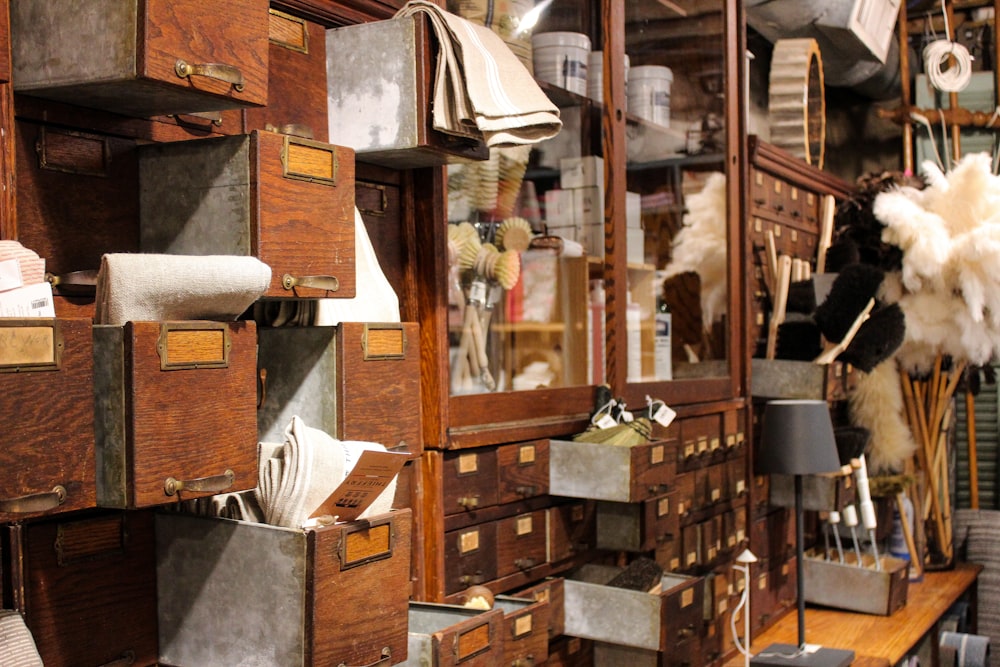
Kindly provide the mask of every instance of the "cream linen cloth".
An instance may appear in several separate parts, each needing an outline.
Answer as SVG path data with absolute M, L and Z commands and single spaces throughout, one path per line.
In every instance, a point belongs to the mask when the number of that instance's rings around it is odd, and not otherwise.
M 257 499 L 266 523 L 291 528 L 302 528 L 311 524 L 310 516 L 343 481 L 351 471 L 363 451 L 368 450 L 385 451 L 385 447 L 377 443 L 338 440 L 319 429 L 309 427 L 299 416 L 294 416 L 285 431 L 284 444 L 260 443 L 258 448 L 259 456 Z M 361 518 L 389 511 L 395 494 L 395 479 L 363 514 Z
M 0 664 L 4 667 L 43 667 L 43 663 L 39 654 L 32 636 L 19 612 L 11 610 L 0 610 Z
M 17 259 L 21 273 L 22 281 L 25 286 L 43 282 L 45 278 L 45 260 L 34 251 L 24 247 L 20 242 L 12 240 L 0 240 L 0 261 Z
M 103 255 L 97 280 L 95 324 L 121 325 L 128 321 L 207 320 L 233 321 L 266 292 L 271 278 L 271 268 L 254 257 L 220 255 L 196 256 L 136 253 L 118 253 Z
M 558 109 L 541 90 L 529 72 L 497 34 L 488 28 L 475 24 L 424 0 L 411 0 L 395 16 L 400 17 L 422 13 L 427 15 L 440 45 L 434 87 L 433 124 L 436 129 L 453 134 L 478 136 L 477 129 L 489 147 L 530 144 L 554 137 L 562 127 Z

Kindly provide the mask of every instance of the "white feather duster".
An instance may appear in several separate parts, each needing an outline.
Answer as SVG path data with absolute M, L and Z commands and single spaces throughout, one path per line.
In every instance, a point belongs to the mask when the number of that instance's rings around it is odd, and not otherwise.
M 902 390 L 894 361 L 890 359 L 875 367 L 871 373 L 858 372 L 856 387 L 849 399 L 852 423 L 870 429 L 871 438 L 866 455 L 867 462 L 871 472 L 901 471 L 905 463 L 916 451 L 916 445 L 905 418 Z

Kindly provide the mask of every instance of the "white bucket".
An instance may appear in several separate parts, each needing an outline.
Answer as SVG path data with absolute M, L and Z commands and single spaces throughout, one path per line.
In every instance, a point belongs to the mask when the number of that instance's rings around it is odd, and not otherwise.
M 588 57 L 588 63 L 587 96 L 598 102 L 603 102 L 603 51 L 591 51 Z M 624 80 L 627 87 L 629 71 L 629 57 L 626 53 L 624 60 Z
M 627 108 L 628 112 L 640 118 L 665 127 L 670 127 L 670 94 L 673 77 L 671 69 L 665 66 L 647 65 L 632 68 L 627 87 Z
M 579 95 L 587 95 L 587 75 L 588 55 L 591 45 L 590 39 L 586 34 L 569 32 L 551 32 L 532 35 L 532 44 L 534 71 L 535 78 L 549 82 Z

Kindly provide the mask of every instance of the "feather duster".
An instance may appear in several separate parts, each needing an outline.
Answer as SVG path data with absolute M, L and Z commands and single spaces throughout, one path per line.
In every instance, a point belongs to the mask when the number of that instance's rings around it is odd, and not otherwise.
M 849 397 L 849 406 L 852 424 L 869 429 L 871 436 L 866 457 L 870 472 L 877 473 L 902 470 L 903 466 L 914 454 L 917 446 L 905 418 L 902 390 L 894 361 L 890 359 L 876 366 L 871 373 L 859 372 L 856 387 Z

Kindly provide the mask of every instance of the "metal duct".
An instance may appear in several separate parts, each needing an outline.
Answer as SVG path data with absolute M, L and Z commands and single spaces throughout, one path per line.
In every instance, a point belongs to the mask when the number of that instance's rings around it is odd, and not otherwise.
M 745 0 L 747 24 L 772 43 L 780 39 L 795 38 L 814 38 L 819 45 L 822 56 L 826 86 L 848 87 L 872 99 L 887 99 L 898 97 L 900 83 L 898 42 L 894 37 L 888 41 L 884 63 L 860 40 L 843 38 L 848 32 L 843 27 L 857 0 Z M 890 0 L 866 0 L 881 5 Z

